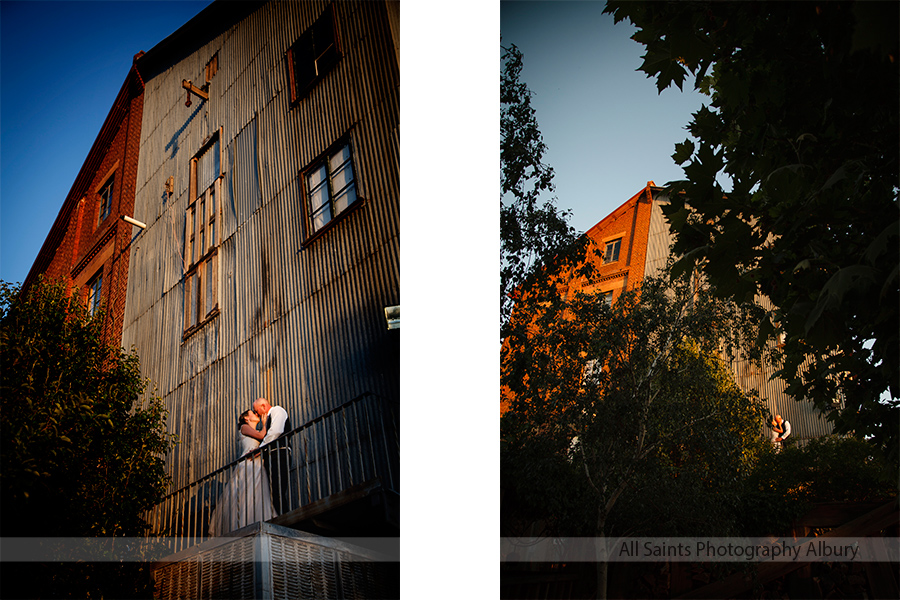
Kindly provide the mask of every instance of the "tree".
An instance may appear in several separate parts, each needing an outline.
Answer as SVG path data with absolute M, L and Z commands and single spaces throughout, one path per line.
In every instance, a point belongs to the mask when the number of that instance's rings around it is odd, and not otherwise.
M 810 398 L 828 412 L 838 431 L 870 437 L 890 456 L 897 456 L 900 418 L 900 339 L 900 280 L 898 276 L 900 133 L 898 118 L 898 4 L 885 2 L 746 3 L 742 2 L 608 2 L 606 9 L 618 22 L 627 18 L 639 28 L 633 39 L 647 47 L 641 70 L 657 80 L 659 91 L 693 78 L 694 87 L 710 96 L 710 103 L 696 112 L 687 128 L 693 138 L 676 145 L 673 159 L 683 166 L 686 180 L 672 183 L 667 217 L 675 233 L 674 253 L 683 257 L 680 269 L 699 267 L 721 295 L 743 302 L 761 294 L 775 306 L 773 321 L 764 329 L 760 343 L 781 335 L 785 360 L 779 373 L 789 384 L 786 391 L 797 399 Z M 730 178 L 730 190 L 721 188 L 722 174 Z M 834 399 L 844 400 L 844 410 L 833 410 Z
M 761 453 L 753 470 L 746 479 L 741 522 L 743 535 L 753 537 L 791 534 L 793 520 L 808 512 L 814 503 L 853 502 L 884 502 L 897 496 L 896 476 L 899 464 L 886 461 L 867 441 L 846 437 L 830 436 L 811 440 L 801 447 L 788 445 L 781 453 L 773 451 Z
M 535 272 L 576 241 L 574 230 L 566 224 L 571 213 L 557 210 L 554 197 L 546 198 L 553 190 L 553 168 L 541 162 L 546 149 L 531 102 L 532 93 L 520 78 L 523 65 L 523 55 L 515 45 L 503 49 L 501 81 L 501 185 L 500 200 L 501 282 L 500 289 L 501 327 L 508 321 L 517 289 L 528 281 L 542 281 L 543 277 L 534 277 Z
M 140 515 L 160 500 L 169 482 L 162 458 L 175 440 L 165 430 L 165 409 L 160 400 L 152 396 L 141 399 L 147 384 L 141 380 L 138 355 L 104 344 L 101 333 L 102 313 L 89 314 L 80 297 L 68 296 L 65 284 L 39 281 L 25 292 L 4 282 L 0 286 L 0 457 L 0 487 L 3 509 L 0 524 L 3 537 L 81 537 L 142 536 L 146 525 Z M 75 596 L 122 595 L 135 581 L 111 580 L 93 583 L 82 572 L 74 573 L 70 564 L 28 583 L 30 593 L 40 594 L 41 584 L 47 594 L 64 592 Z M 14 578 L 6 577 L 6 589 Z
M 501 511 L 507 533 L 520 523 L 542 519 L 554 534 L 601 537 L 642 535 L 725 536 L 735 533 L 741 504 L 740 483 L 752 467 L 754 453 L 765 443 L 760 435 L 766 412 L 761 402 L 745 397 L 718 355 L 737 350 L 755 335 L 753 320 L 742 307 L 718 299 L 689 275 L 671 280 L 666 275 L 646 279 L 639 290 L 625 293 L 611 307 L 598 295 L 577 293 L 566 301 L 523 297 L 515 308 L 512 332 L 501 355 L 501 383 L 510 390 L 509 410 L 501 419 L 501 471 L 505 490 L 516 499 L 516 512 Z M 606 594 L 606 565 L 601 563 L 598 578 L 598 598 Z

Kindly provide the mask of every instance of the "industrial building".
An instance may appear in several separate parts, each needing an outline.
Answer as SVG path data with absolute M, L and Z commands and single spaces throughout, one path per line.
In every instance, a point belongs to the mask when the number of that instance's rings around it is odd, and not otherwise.
M 389 597 L 399 594 L 399 569 L 389 555 L 371 547 L 338 542 L 336 538 L 399 540 L 399 223 L 399 1 L 230 2 L 218 0 L 136 60 L 24 286 L 40 275 L 65 279 L 94 305 L 108 307 L 108 341 L 138 352 L 143 376 L 168 409 L 168 428 L 180 441 L 164 459 L 172 481 L 168 496 L 147 515 L 150 539 L 158 539 L 166 554 L 154 572 L 157 597 Z M 285 502 L 270 519 L 243 519 L 238 529 L 211 536 L 211 520 L 231 479 L 252 457 L 241 458 L 237 418 L 260 396 L 285 409 L 290 420 L 282 439 L 289 448 Z M 255 488 L 242 495 L 240 502 L 254 502 Z
M 584 234 L 598 251 L 592 254 L 595 272 L 588 282 L 575 277 L 559 288 L 560 294 L 573 294 L 577 291 L 603 295 L 608 302 L 614 302 L 623 292 L 640 287 L 642 279 L 659 274 L 670 257 L 671 230 L 661 208 L 668 203 L 667 191 L 650 180 L 647 185 Z M 745 393 L 753 393 L 763 400 L 771 414 L 781 414 L 792 426 L 791 438 L 794 443 L 830 434 L 833 428 L 823 414 L 809 401 L 798 402 L 784 392 L 787 383 L 778 378 L 770 379 L 773 369 L 744 358 L 738 358 L 729 362 L 736 382 Z M 761 423 L 760 435 L 768 435 L 768 428 Z M 501 412 L 505 410 L 505 401 L 501 398 Z

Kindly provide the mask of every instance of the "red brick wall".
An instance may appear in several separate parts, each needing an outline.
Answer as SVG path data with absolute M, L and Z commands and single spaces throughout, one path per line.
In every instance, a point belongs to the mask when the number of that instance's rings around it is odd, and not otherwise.
M 67 217 L 65 236 L 56 248 L 45 250 L 53 253 L 53 258 L 43 273 L 46 278 L 65 280 L 73 293 L 79 289 L 87 299 L 88 284 L 100 270 L 103 274 L 101 300 L 106 310 L 103 332 L 104 338 L 108 343 L 120 345 L 124 314 L 130 244 L 135 228 L 119 218 L 123 215 L 134 216 L 133 212 L 143 103 L 143 92 L 127 101 L 126 112 L 92 176 L 83 196 L 71 209 Z M 99 188 L 113 171 L 115 179 L 110 213 L 101 224 L 97 223 L 100 206 Z
M 645 271 L 652 207 L 652 181 L 647 186 L 584 234 L 593 242 L 588 252 L 588 260 L 595 266 L 595 273 L 588 282 L 582 279 L 569 279 L 564 274 L 558 287 L 559 293 L 570 295 L 577 291 L 600 293 L 612 292 L 614 302 L 623 291 L 635 288 L 642 281 Z M 620 239 L 618 260 L 604 263 L 606 242 Z M 507 411 L 512 394 L 508 388 L 501 386 L 501 415 Z
M 582 281 L 573 281 L 568 289 L 570 293 L 576 290 L 591 291 L 600 293 L 613 292 L 613 301 L 624 291 L 632 289 L 641 283 L 645 269 L 652 203 L 651 181 L 647 186 L 584 234 L 593 242 L 589 257 L 596 269 L 597 276 L 589 283 Z M 616 239 L 621 239 L 618 260 L 608 263 L 603 262 L 606 243 Z

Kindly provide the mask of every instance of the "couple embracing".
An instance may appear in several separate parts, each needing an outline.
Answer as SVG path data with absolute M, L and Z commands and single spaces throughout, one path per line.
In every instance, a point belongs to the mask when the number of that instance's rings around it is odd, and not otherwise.
M 257 398 L 251 409 L 239 414 L 238 423 L 241 457 L 251 453 L 260 448 L 260 453 L 238 464 L 223 492 L 210 519 L 210 536 L 222 535 L 258 521 L 265 521 L 288 510 L 290 497 L 289 490 L 290 451 L 284 433 L 292 428 L 286 410 L 279 406 L 273 406 L 264 398 Z

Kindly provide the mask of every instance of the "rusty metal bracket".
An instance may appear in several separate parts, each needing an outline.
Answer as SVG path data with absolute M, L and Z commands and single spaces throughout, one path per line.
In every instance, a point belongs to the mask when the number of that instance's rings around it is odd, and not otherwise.
M 189 107 L 191 104 L 191 99 L 190 94 L 192 93 L 198 96 L 203 100 L 208 100 L 209 96 L 207 92 L 202 89 L 195 86 L 191 81 L 187 80 L 183 80 L 182 84 L 183 88 L 187 90 L 188 93 L 185 105 Z

